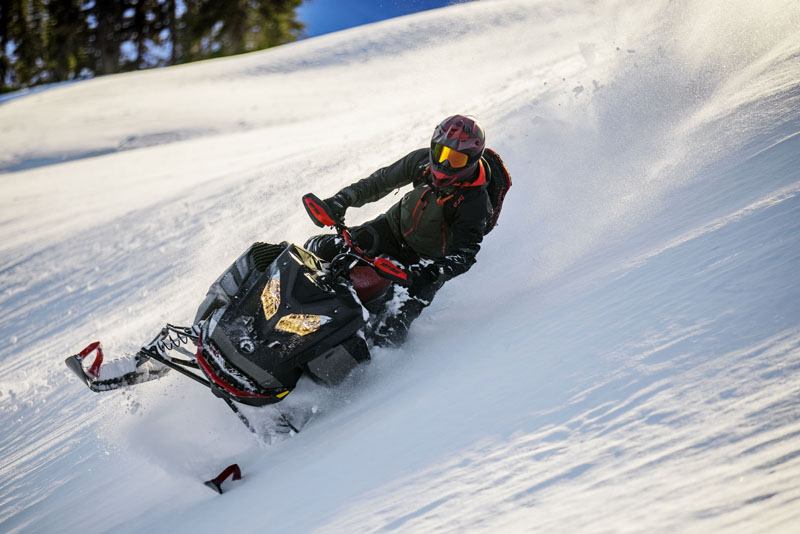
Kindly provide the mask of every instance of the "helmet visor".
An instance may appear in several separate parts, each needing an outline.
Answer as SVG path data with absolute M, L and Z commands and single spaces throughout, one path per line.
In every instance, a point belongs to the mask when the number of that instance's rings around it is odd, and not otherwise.
M 433 155 L 436 162 L 441 163 L 448 161 L 451 168 L 458 169 L 465 167 L 467 164 L 469 159 L 468 155 L 440 144 L 435 144 L 434 146 Z

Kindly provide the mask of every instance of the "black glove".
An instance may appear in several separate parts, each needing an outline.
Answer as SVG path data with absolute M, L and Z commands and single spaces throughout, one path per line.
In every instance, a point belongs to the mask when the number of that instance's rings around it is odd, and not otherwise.
M 437 282 L 442 274 L 441 270 L 439 265 L 429 260 L 422 260 L 421 262 L 409 265 L 406 270 L 410 275 L 409 285 L 431 285 Z
M 327 205 L 332 216 L 339 221 L 343 221 L 346 210 L 350 207 L 350 199 L 344 194 L 340 192 L 333 196 L 322 201 Z

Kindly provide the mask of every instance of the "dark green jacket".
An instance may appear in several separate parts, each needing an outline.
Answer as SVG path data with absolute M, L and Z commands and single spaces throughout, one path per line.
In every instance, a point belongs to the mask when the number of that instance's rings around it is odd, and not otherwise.
M 422 258 L 434 260 L 448 279 L 466 272 L 475 262 L 488 220 L 492 212 L 491 204 L 484 185 L 436 190 L 429 185 L 429 149 L 420 149 L 410 153 L 396 162 L 345 188 L 340 192 L 350 200 L 352 207 L 360 207 L 367 203 L 376 201 L 399 188 L 413 183 L 414 188 L 404 195 L 402 199 L 390 208 L 386 214 L 391 229 L 398 241 L 406 244 Z

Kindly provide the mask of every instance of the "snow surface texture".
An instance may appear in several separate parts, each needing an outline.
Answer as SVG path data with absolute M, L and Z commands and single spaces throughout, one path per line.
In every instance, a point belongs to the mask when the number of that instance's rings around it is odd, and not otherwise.
M 797 532 L 800 521 L 800 19 L 798 1 L 504 1 L 470 2 L 239 57 L 70 84 L 4 102 L 0 112 L 0 531 L 398 532 Z M 437 120 L 456 111 L 477 115 L 515 179 L 498 228 L 488 237 L 474 269 L 445 286 L 400 350 L 375 351 L 373 363 L 331 392 L 302 385 L 285 403 L 317 405 L 320 412 L 300 434 L 269 446 L 257 442 L 218 399 L 176 375 L 120 393 L 93 394 L 68 373 L 62 359 L 98 338 L 110 356 L 132 353 L 166 322 L 189 323 L 209 284 L 254 240 L 301 242 L 315 230 L 298 202 L 308 190 L 323 196 L 426 143 Z M 246 477 L 220 497 L 199 483 L 235 460 Z M 348 214 L 352 222 L 365 221 L 398 200 L 395 196 Z

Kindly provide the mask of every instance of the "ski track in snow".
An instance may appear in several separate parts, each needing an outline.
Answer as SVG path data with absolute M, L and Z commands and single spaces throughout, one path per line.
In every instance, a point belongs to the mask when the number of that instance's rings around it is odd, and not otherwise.
M 796 2 L 616 2 L 497 0 L 453 6 L 233 58 L 67 84 L 0 102 L 0 530 L 12 532 L 110 531 L 475 532 L 795 532 L 800 521 L 800 125 L 800 9 Z M 476 114 L 515 178 L 499 226 L 486 240 L 474 269 L 445 286 L 401 350 L 377 350 L 372 363 L 335 390 L 321 391 L 304 382 L 281 404 L 288 408 L 318 406 L 321 412 L 299 435 L 267 444 L 256 441 L 217 398 L 173 376 L 123 392 L 93 395 L 68 374 L 62 359 L 99 338 L 110 356 L 133 352 L 166 322 L 189 323 L 210 282 L 254 240 L 302 242 L 314 230 L 298 200 L 307 191 L 324 196 L 425 143 L 436 120 L 455 111 Z M 246 478 L 220 497 L 199 484 L 233 461 L 241 464 Z M 347 213 L 352 222 L 367 220 L 398 200 L 392 194 L 380 203 Z M 252 415 L 269 428 L 273 411 Z

